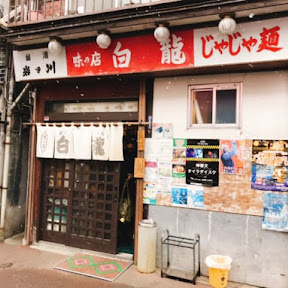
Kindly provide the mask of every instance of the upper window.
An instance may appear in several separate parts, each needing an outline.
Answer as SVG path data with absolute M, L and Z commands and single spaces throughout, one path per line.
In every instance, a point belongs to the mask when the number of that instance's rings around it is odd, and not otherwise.
M 241 83 L 229 83 L 227 84 L 219 84 L 205 85 L 189 86 L 188 113 L 188 124 L 189 128 L 194 127 L 239 127 L 240 123 L 240 100 L 242 87 Z

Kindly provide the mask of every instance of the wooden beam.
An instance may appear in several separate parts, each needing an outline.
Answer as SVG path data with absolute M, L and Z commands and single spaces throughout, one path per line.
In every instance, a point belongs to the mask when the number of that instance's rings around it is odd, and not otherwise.
M 136 186 L 136 199 L 135 220 L 135 228 L 134 249 L 134 264 L 137 265 L 138 249 L 138 224 L 143 218 L 143 179 L 137 179 Z M 139 122 L 144 122 L 146 117 L 146 80 L 142 80 L 140 83 L 139 102 Z M 138 153 L 138 158 L 144 158 L 144 151 L 142 151 L 138 150 L 137 155 Z M 140 133 L 143 133 L 143 129 L 145 134 L 145 127 L 141 125 L 138 126 L 138 131 L 141 131 Z

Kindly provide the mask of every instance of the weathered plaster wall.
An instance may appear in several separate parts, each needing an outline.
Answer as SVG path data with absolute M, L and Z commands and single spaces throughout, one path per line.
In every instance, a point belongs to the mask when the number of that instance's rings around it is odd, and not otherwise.
M 166 123 L 172 123 L 173 127 L 173 138 L 210 139 L 225 139 L 245 140 L 244 165 L 244 171 L 243 175 L 228 175 L 221 173 L 219 175 L 219 187 L 205 188 L 205 197 L 204 198 L 205 210 L 228 212 L 253 215 L 262 215 L 262 207 L 263 191 L 250 189 L 251 171 L 252 139 L 288 139 L 288 120 L 286 107 L 288 107 L 288 71 L 267 72 L 217 75 L 208 75 L 188 77 L 162 78 L 155 80 L 153 110 L 153 122 Z M 219 83 L 229 83 L 232 82 L 243 82 L 243 93 L 241 103 L 241 127 L 238 129 L 213 129 L 201 128 L 187 129 L 188 86 L 193 85 Z
M 251 170 L 252 140 L 245 140 L 245 147 L 243 155 L 244 165 L 243 174 L 239 174 L 231 175 L 232 174 L 219 173 L 219 186 L 215 187 L 205 187 L 204 190 L 205 195 L 204 200 L 205 210 L 236 213 L 254 215 L 262 215 L 262 207 L 263 191 L 251 189 Z
M 208 275 L 208 270 L 204 262 L 206 256 L 213 254 L 230 255 L 233 259 L 232 269 L 229 274 L 229 280 L 256 285 L 261 287 L 282 288 L 288 288 L 288 269 L 287 265 L 288 245 L 287 233 L 262 230 L 263 191 L 251 189 L 251 167 L 252 139 L 288 139 L 288 119 L 287 115 L 288 99 L 288 71 L 271 71 L 269 72 L 262 72 L 234 74 L 160 78 L 155 80 L 153 107 L 153 123 L 173 123 L 173 138 L 202 139 L 225 139 L 245 140 L 244 171 L 243 175 L 230 175 L 219 173 L 219 187 L 204 187 L 204 210 L 155 206 L 149 206 L 149 217 L 153 218 L 158 224 L 158 236 L 157 265 L 160 265 L 160 234 L 163 230 L 168 228 L 171 234 L 186 237 L 194 237 L 195 233 L 199 233 L 201 238 L 201 266 L 203 275 Z M 219 83 L 226 83 L 228 82 L 243 82 L 243 92 L 241 104 L 241 129 L 187 129 L 188 85 Z M 174 257 L 187 258 L 187 254 L 172 253 Z

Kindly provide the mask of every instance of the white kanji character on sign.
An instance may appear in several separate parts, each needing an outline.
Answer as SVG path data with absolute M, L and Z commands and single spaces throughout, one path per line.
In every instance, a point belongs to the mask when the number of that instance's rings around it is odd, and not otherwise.
M 92 53 L 92 58 L 90 66 L 100 66 L 101 64 L 101 54 L 96 52 L 95 50 L 93 54 Z
M 167 63 L 168 64 L 172 63 L 175 64 L 182 64 L 186 61 L 186 57 L 184 51 L 183 53 L 182 49 L 184 45 L 181 37 L 178 37 L 174 34 L 172 34 L 172 45 L 170 44 L 171 40 L 170 39 L 166 42 L 161 44 L 163 46 L 159 49 L 162 51 L 161 62 L 161 64 Z
M 170 39 L 169 41 L 161 44 L 162 46 L 160 50 L 162 51 L 161 64 L 168 63 L 166 64 L 170 64 L 171 58 L 171 54 L 170 47 L 171 49 Z
M 177 37 L 176 35 L 172 34 L 172 47 L 171 60 L 173 64 L 182 64 L 185 62 L 186 58 L 185 54 L 182 50 L 182 49 L 184 45 L 181 37 Z
M 113 53 L 113 63 L 115 68 L 122 68 L 129 67 L 131 58 L 131 52 L 129 49 L 125 49 L 121 51 L 120 50 L 121 46 L 122 46 L 120 42 L 117 42 L 116 48 L 115 49 Z
M 80 68 L 82 66 L 84 66 L 84 64 L 80 54 L 77 52 L 77 56 L 75 57 L 73 57 L 73 62 L 75 67 Z

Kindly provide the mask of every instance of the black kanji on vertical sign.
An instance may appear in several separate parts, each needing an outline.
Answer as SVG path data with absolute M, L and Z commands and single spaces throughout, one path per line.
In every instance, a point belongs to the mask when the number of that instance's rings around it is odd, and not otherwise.
M 25 59 L 26 57 L 26 61 L 31 61 L 31 55 L 30 54 L 26 54 Z
M 29 76 L 31 72 L 30 71 L 30 67 L 26 65 L 23 67 L 23 77 L 28 76 Z
M 40 66 L 39 66 L 35 68 L 35 69 L 38 74 L 42 71 L 41 70 Z

